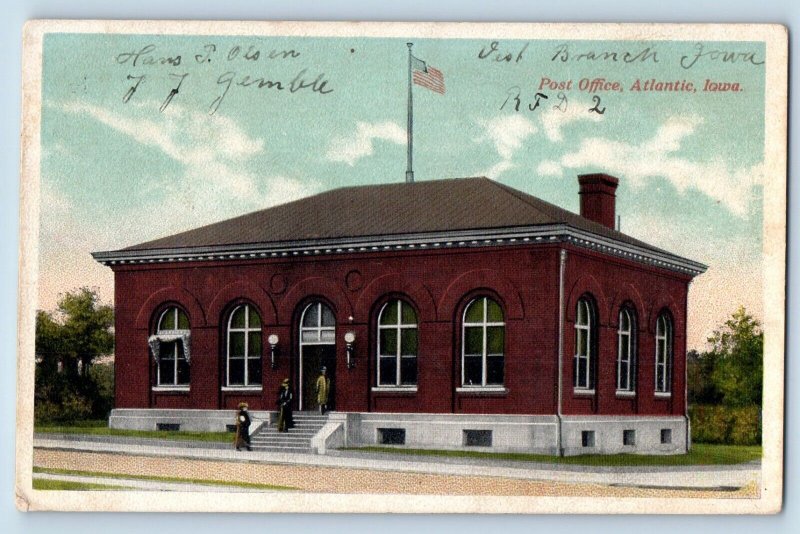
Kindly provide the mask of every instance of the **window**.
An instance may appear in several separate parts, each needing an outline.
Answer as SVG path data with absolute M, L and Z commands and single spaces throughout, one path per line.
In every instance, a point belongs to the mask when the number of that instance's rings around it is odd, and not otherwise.
M 591 390 L 593 387 L 592 371 L 593 345 L 593 311 L 592 306 L 589 300 L 585 298 L 580 298 L 577 304 L 575 327 L 574 385 L 575 389 Z
M 378 386 L 415 386 L 417 382 L 417 365 L 418 343 L 417 317 L 415 311 L 410 304 L 401 300 L 392 300 L 384 305 L 380 312 L 378 322 L 378 351 L 377 382 Z
M 260 386 L 262 382 L 262 343 L 261 320 L 256 310 L 250 304 L 244 304 L 235 308 L 230 315 L 227 326 L 227 359 L 226 366 L 227 386 L 237 387 Z
M 660 434 L 660 440 L 661 444 L 671 444 L 672 442 L 672 430 L 670 429 L 661 429 Z
M 157 327 L 156 335 L 151 337 L 149 342 L 157 363 L 157 386 L 188 386 L 190 370 L 188 355 L 189 349 L 188 344 L 190 328 L 188 318 L 184 311 L 176 307 L 170 307 L 161 314 Z
M 635 435 L 636 435 L 635 430 L 630 429 L 623 430 L 623 446 L 635 446 L 636 442 Z
M 581 431 L 581 439 L 582 447 L 595 447 L 595 431 Z
M 492 430 L 464 430 L 463 431 L 463 446 L 469 446 L 492 447 Z
M 467 386 L 487 386 L 502 385 L 504 381 L 504 318 L 502 310 L 497 302 L 487 297 L 481 297 L 469 303 L 464 312 L 462 343 L 462 385 Z
M 656 352 L 655 393 L 667 394 L 671 392 L 672 343 L 672 324 L 670 318 L 666 313 L 662 313 L 657 319 L 656 332 Z
M 301 342 L 304 344 L 330 344 L 335 343 L 335 317 L 331 309 L 320 301 L 309 305 L 303 313 L 301 324 Z
M 378 436 L 378 443 L 390 445 L 404 445 L 406 441 L 406 433 L 405 429 L 399 428 L 377 428 Z
M 633 392 L 635 389 L 635 331 L 636 329 L 634 316 L 631 310 L 627 309 L 622 309 L 619 314 L 618 339 L 617 374 L 617 391 L 624 392 Z

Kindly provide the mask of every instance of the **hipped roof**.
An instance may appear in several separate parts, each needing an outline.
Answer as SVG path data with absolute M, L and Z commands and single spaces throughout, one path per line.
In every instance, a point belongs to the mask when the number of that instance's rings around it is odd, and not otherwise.
M 311 240 L 393 236 L 470 230 L 510 228 L 562 224 L 621 242 L 659 252 L 667 252 L 538 198 L 484 177 L 479 177 L 338 188 L 291 202 L 132 246 L 122 250 L 137 251 L 242 245 L 258 245 Z

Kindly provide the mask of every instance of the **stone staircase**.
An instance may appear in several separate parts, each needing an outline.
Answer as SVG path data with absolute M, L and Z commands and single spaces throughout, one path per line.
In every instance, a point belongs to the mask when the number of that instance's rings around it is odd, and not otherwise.
M 293 412 L 295 426 L 286 432 L 278 432 L 275 423 L 268 425 L 262 425 L 251 437 L 252 450 L 294 453 L 312 453 L 311 440 L 328 421 L 328 415 L 321 415 L 317 412 Z

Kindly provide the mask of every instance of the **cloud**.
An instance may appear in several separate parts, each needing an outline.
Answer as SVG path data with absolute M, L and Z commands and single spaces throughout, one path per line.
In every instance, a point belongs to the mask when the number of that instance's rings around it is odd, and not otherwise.
M 496 117 L 487 121 L 478 121 L 484 130 L 483 134 L 476 139 L 477 142 L 492 142 L 501 160 L 481 174 L 495 179 L 505 172 L 515 167 L 513 160 L 514 156 L 523 146 L 528 139 L 536 135 L 541 131 L 550 142 L 559 143 L 563 141 L 563 129 L 572 122 L 587 121 L 597 122 L 603 120 L 603 116 L 595 113 L 588 113 L 588 106 L 578 103 L 571 103 L 564 112 L 551 106 L 546 107 L 532 120 L 521 114 L 513 114 Z M 553 167 L 548 170 L 553 171 Z
M 558 161 L 552 160 L 543 161 L 538 168 L 540 174 L 557 176 L 563 174 L 564 170 L 589 167 L 625 177 L 633 187 L 643 187 L 649 178 L 664 177 L 682 194 L 691 189 L 699 191 L 723 205 L 735 215 L 742 217 L 747 215 L 753 187 L 763 182 L 764 167 L 762 163 L 743 168 L 732 168 L 720 158 L 702 162 L 693 161 L 676 155 L 687 137 L 692 136 L 703 122 L 702 118 L 695 116 L 675 116 L 667 119 L 659 128 L 653 137 L 638 144 L 616 141 L 598 137 L 584 138 L 577 150 L 563 154 Z
M 182 106 L 175 104 L 170 105 L 163 113 L 154 116 L 159 120 L 151 118 L 137 118 L 113 112 L 106 108 L 82 102 L 70 102 L 62 106 L 63 111 L 78 114 L 86 114 L 109 127 L 129 136 L 137 142 L 159 148 L 168 156 L 187 165 L 196 162 L 204 163 L 212 160 L 219 159 L 230 161 L 250 157 L 263 151 L 264 140 L 250 138 L 232 119 L 220 114 L 210 115 L 198 111 L 188 110 Z M 150 104 L 140 104 L 133 109 L 148 109 Z
M 303 182 L 293 177 L 269 175 L 251 170 L 253 160 L 265 152 L 263 139 L 249 136 L 233 119 L 218 113 L 213 115 L 172 104 L 162 113 L 136 116 L 142 110 L 152 110 L 153 103 L 145 103 L 130 107 L 125 113 L 115 112 L 103 107 L 74 101 L 61 106 L 64 112 L 86 115 L 143 145 L 156 148 L 180 166 L 183 172 L 173 176 L 161 176 L 159 180 L 150 183 L 148 192 L 153 198 L 144 209 L 137 208 L 137 214 L 151 210 L 170 217 L 153 217 L 151 212 L 147 214 L 147 224 L 143 225 L 148 238 L 189 228 L 224 218 L 294 200 L 315 190 L 317 186 L 316 182 Z
M 331 142 L 326 155 L 328 160 L 336 162 L 343 162 L 353 167 L 359 159 L 374 154 L 374 140 L 390 142 L 400 145 L 406 145 L 407 139 L 407 132 L 395 122 L 388 121 L 380 123 L 372 123 L 358 122 L 354 133 L 350 136 L 334 138 Z
M 536 126 L 528 119 L 521 115 L 516 114 L 497 117 L 481 123 L 485 130 L 484 136 L 478 139 L 480 141 L 487 140 L 493 143 L 499 155 L 504 159 L 511 159 L 513 155 L 522 145 L 525 139 L 537 132 Z
M 575 103 L 566 107 L 566 111 L 561 111 L 552 107 L 545 110 L 540 116 L 539 121 L 546 136 L 550 141 L 555 143 L 563 141 L 563 128 L 572 123 L 582 121 L 598 122 L 602 120 L 604 116 L 600 114 L 588 112 L 589 107 L 580 103 Z
M 100 214 L 88 215 L 84 205 L 78 204 L 52 184 L 60 182 L 54 177 L 43 176 L 41 203 L 43 210 L 40 251 L 39 308 L 54 308 L 60 292 L 85 285 L 98 286 L 104 299 L 113 298 L 113 277 L 109 269 L 93 261 L 89 252 L 119 248 L 297 199 L 317 191 L 319 183 L 285 175 L 272 175 L 250 170 L 257 164 L 256 157 L 264 154 L 264 140 L 250 136 L 233 120 L 220 114 L 211 116 L 173 104 L 162 114 L 137 115 L 145 105 L 132 106 L 123 113 L 84 103 L 68 103 L 58 106 L 63 112 L 90 117 L 141 145 L 156 148 L 177 165 L 164 166 L 164 171 L 156 177 L 137 176 L 145 201 L 131 202 L 129 207 L 99 219 Z M 68 157 L 68 149 L 54 145 L 52 155 Z

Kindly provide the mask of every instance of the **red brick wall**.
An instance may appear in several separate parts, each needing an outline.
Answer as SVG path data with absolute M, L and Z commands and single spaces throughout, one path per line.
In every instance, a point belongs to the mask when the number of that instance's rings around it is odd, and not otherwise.
M 665 414 L 682 415 L 685 409 L 686 313 L 686 301 L 689 277 L 614 259 L 578 247 L 568 247 L 565 278 L 566 315 L 564 353 L 564 413 L 616 415 L 639 414 Z M 598 329 L 596 343 L 597 353 L 594 395 L 577 394 L 573 388 L 573 356 L 575 352 L 575 335 L 574 328 L 577 300 L 587 293 L 595 300 Z M 616 395 L 617 330 L 620 307 L 626 304 L 633 307 L 636 317 L 636 394 L 633 399 Z M 673 349 L 672 394 L 669 399 L 655 398 L 655 326 L 658 315 L 666 309 L 673 319 Z
M 366 411 L 553 414 L 556 410 L 559 249 L 555 244 L 478 249 L 405 251 L 338 256 L 132 266 L 116 266 L 116 406 L 120 408 L 172 407 L 216 409 L 233 407 L 243 399 L 254 409 L 273 409 L 279 384 L 284 377 L 292 379 L 297 399 L 299 313 L 314 297 L 326 301 L 336 313 L 336 408 L 341 411 Z M 576 299 L 572 293 L 588 272 L 605 290 L 599 295 L 601 324 L 609 325 L 609 309 L 623 281 L 637 289 L 645 308 L 640 313 L 640 393 L 635 401 L 617 401 L 613 391 L 616 333 L 611 326 L 602 327 L 599 388 L 594 399 L 572 399 L 573 303 L 568 304 L 564 354 L 564 413 L 683 413 L 683 363 L 685 359 L 685 279 L 623 261 L 601 259 L 586 251 L 569 249 L 565 298 Z M 483 294 L 495 297 L 503 306 L 506 324 L 505 393 L 480 394 L 455 392 L 461 381 L 461 318 L 464 307 L 472 297 Z M 419 326 L 418 385 L 417 393 L 371 392 L 376 382 L 376 317 L 381 304 L 391 296 L 403 296 L 417 309 Z M 262 393 L 222 392 L 224 360 L 224 323 L 228 309 L 245 298 L 259 309 L 263 325 L 264 356 Z M 154 364 L 146 343 L 156 314 L 167 302 L 181 305 L 189 315 L 192 331 L 191 387 L 189 393 L 152 392 Z M 647 306 L 666 296 L 675 306 L 675 337 L 674 396 L 669 402 L 652 399 L 652 336 L 642 320 L 651 311 Z M 356 368 L 346 369 L 344 335 L 347 330 L 355 331 Z M 267 336 L 273 333 L 280 335 L 278 370 L 270 370 Z

